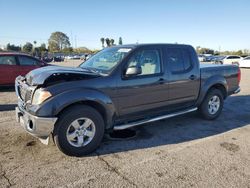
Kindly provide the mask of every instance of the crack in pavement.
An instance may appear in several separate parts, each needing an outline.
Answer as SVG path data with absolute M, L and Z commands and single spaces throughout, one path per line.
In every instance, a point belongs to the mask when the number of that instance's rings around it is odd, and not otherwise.
M 3 178 L 7 180 L 9 187 L 13 186 L 12 185 L 9 178 L 6 176 L 6 172 L 5 171 L 2 175 Z
M 124 180 L 127 181 L 127 182 L 135 187 L 138 187 L 134 182 L 129 179 L 119 172 L 117 168 L 111 166 L 108 161 L 107 161 L 103 158 L 102 158 L 98 152 L 94 152 L 96 153 L 99 160 L 105 163 L 108 168 L 109 171 L 113 172 L 119 176 Z
M 0 171 L 2 174 L 1 175 L 8 183 L 8 187 L 11 187 L 12 185 L 12 183 L 11 183 L 9 178 L 6 176 L 6 172 L 2 169 L 2 165 L 0 163 Z

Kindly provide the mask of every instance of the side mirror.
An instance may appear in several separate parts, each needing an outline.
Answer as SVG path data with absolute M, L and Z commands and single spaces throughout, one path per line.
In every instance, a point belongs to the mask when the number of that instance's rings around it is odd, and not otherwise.
M 142 71 L 141 67 L 136 66 L 132 66 L 127 68 L 125 76 L 127 77 L 134 76 L 138 75 L 142 73 Z

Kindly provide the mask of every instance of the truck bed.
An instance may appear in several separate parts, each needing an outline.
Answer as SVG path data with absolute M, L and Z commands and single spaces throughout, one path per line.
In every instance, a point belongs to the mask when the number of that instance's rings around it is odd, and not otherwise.
M 227 92 L 229 96 L 231 94 L 238 89 L 239 82 L 238 77 L 239 67 L 235 65 L 226 65 L 208 64 L 200 64 L 201 80 L 201 88 L 207 84 L 206 82 L 209 77 L 214 77 L 214 79 L 218 79 L 221 80 L 221 84 L 222 83 L 226 81 L 227 87 L 228 85 Z

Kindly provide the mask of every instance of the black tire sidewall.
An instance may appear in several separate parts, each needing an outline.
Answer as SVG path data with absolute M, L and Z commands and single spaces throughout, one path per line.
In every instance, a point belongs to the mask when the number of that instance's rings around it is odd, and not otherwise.
M 223 108 L 224 102 L 223 96 L 221 91 L 217 89 L 211 89 L 206 96 L 201 105 L 199 109 L 200 112 L 203 117 L 204 118 L 208 120 L 212 120 L 218 118 L 221 113 Z M 214 96 L 218 96 L 220 100 L 220 106 L 218 110 L 215 114 L 210 114 L 208 110 L 208 106 L 209 100 Z
M 102 140 L 104 133 L 104 122 L 102 117 L 98 111 L 91 107 L 84 105 L 77 105 L 68 109 L 61 114 L 56 124 L 55 129 L 53 133 L 55 142 L 58 147 L 64 154 L 72 156 L 81 156 L 86 155 L 90 153 L 96 149 L 100 144 Z M 94 136 L 90 143 L 85 146 L 79 147 L 75 147 L 70 144 L 67 139 L 66 134 L 68 128 L 73 121 L 82 117 L 88 118 L 90 119 L 94 122 L 96 131 Z

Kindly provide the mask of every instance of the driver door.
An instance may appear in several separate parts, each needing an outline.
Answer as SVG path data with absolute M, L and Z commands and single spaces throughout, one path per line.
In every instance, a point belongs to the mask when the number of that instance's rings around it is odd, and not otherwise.
M 147 48 L 136 51 L 134 53 L 130 58 L 125 68 L 125 71 L 128 67 L 135 66 L 140 66 L 142 71 L 141 74 L 127 77 L 123 74 L 119 83 L 118 92 L 118 98 L 119 114 L 122 116 L 130 114 L 143 113 L 143 111 L 158 108 L 166 105 L 168 98 L 168 85 L 166 81 L 163 69 L 161 54 L 161 49 L 151 49 Z

